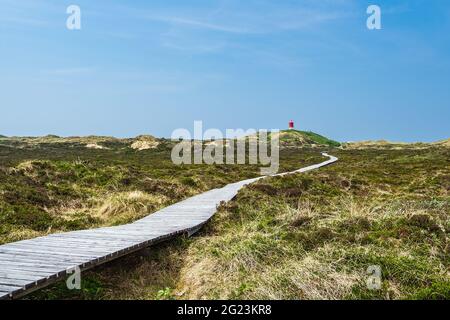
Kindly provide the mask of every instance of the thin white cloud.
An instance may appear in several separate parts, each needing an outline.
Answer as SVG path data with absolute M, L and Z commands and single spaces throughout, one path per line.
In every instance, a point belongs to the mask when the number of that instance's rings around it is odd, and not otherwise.
M 308 30 L 321 27 L 325 23 L 332 22 L 348 16 L 349 11 L 347 6 L 349 2 L 344 5 L 339 1 L 337 5 L 324 8 L 321 4 L 311 3 L 304 5 L 300 4 L 293 6 L 267 2 L 248 6 L 239 4 L 239 11 L 232 7 L 226 7 L 203 9 L 193 11 L 183 8 L 172 9 L 168 11 L 151 12 L 135 12 L 134 16 L 156 23 L 167 28 L 159 34 L 161 46 L 183 52 L 195 54 L 212 54 L 219 53 L 237 46 L 246 45 L 239 42 L 241 36 L 262 36 L 279 33 L 284 33 Z M 259 47 L 256 51 L 263 49 Z
M 96 69 L 89 67 L 76 67 L 72 68 L 60 68 L 48 70 L 45 70 L 44 73 L 47 74 L 59 76 L 80 75 L 88 74 L 92 73 Z
M 157 84 L 153 84 L 151 85 L 147 85 L 143 87 L 144 91 L 149 92 L 147 93 L 161 94 L 165 94 L 178 93 L 183 92 L 187 90 L 187 87 L 179 85 L 175 85 Z
M 326 1 L 326 7 L 321 1 L 305 1 L 296 5 L 270 1 L 261 1 L 250 3 L 235 2 L 231 1 L 219 7 L 200 8 L 194 11 L 182 7 L 174 8 L 170 10 L 157 10 L 150 12 L 135 11 L 133 15 L 138 18 L 166 24 L 173 29 L 190 31 L 200 30 L 233 34 L 264 34 L 287 31 L 300 30 L 347 17 L 354 11 L 354 1 Z
M 0 0 L 0 23 L 5 26 L 18 26 L 45 27 L 51 24 L 48 18 L 48 12 L 54 12 L 58 9 L 55 5 L 46 1 L 36 1 L 22 0 L 18 1 L 14 0 Z M 43 17 L 47 16 L 47 19 Z
M 175 40 L 176 41 L 171 41 L 167 39 L 163 41 L 162 45 L 167 48 L 172 49 L 186 53 L 197 54 L 204 54 L 221 52 L 223 50 L 228 46 L 224 43 L 197 43 L 193 42 L 189 43 L 184 42 Z
M 48 21 L 25 17 L 15 17 L 9 16 L 7 17 L 0 17 L 0 23 L 7 24 L 16 24 L 30 26 L 35 27 L 48 25 Z
M 229 33 L 244 34 L 248 33 L 252 33 L 251 31 L 243 28 L 236 27 L 217 24 L 206 22 L 200 20 L 196 20 L 193 18 L 185 18 L 174 16 L 147 16 L 148 19 L 156 21 L 168 23 L 172 25 L 183 26 L 194 28 L 204 29 Z

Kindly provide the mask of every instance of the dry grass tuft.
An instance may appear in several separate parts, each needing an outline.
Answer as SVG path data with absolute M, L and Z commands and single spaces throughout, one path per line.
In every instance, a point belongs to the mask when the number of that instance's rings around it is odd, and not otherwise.
M 151 212 L 155 211 L 168 201 L 167 197 L 160 195 L 154 195 L 142 192 L 143 191 L 130 191 L 132 192 L 114 193 L 103 199 L 98 207 L 95 211 L 94 216 L 98 217 L 105 221 L 111 221 L 111 219 L 130 220 L 135 220 L 149 214 Z

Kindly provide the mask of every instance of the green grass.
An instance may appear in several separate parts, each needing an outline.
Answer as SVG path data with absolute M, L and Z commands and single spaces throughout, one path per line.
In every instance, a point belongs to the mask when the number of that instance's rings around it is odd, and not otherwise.
M 450 299 L 450 279 L 449 274 L 450 192 L 450 150 L 445 148 L 430 148 L 417 150 L 407 149 L 401 150 L 331 150 L 340 159 L 338 163 L 314 172 L 265 179 L 243 189 L 234 200 L 221 206 L 218 213 L 197 236 L 190 238 L 179 238 L 83 274 L 83 278 L 88 284 L 95 281 L 100 289 L 93 293 L 67 291 L 62 283 L 44 290 L 29 298 L 112 299 Z M 382 284 L 380 291 L 367 288 L 367 268 L 374 265 L 381 266 Z M 306 156 L 301 149 L 288 149 L 299 158 Z
M 221 187 L 229 183 L 258 176 L 260 167 L 256 165 L 186 165 L 178 166 L 173 164 L 170 158 L 170 154 L 173 142 L 159 138 L 157 148 L 140 151 L 134 150 L 130 147 L 135 140 L 101 137 L 61 138 L 54 136 L 47 136 L 39 138 L 11 138 L 0 140 L 0 244 L 34 237 L 51 233 L 122 224 L 141 218 L 159 209 L 188 197 L 213 188 Z M 305 163 L 320 161 L 321 157 L 316 151 L 305 149 L 301 155 L 288 150 L 282 152 L 282 161 L 281 170 L 292 170 Z M 108 149 L 86 149 L 86 143 L 100 144 Z M 146 135 L 136 138 L 140 141 L 155 139 Z
M 338 142 L 327 138 L 316 133 L 310 131 L 288 130 L 284 130 L 280 132 L 280 143 L 282 147 L 301 147 L 310 146 L 333 147 L 339 147 L 341 144 Z
M 341 144 L 338 142 L 327 138 L 323 136 L 313 132 L 309 131 L 301 131 L 293 130 L 305 136 L 309 139 L 314 143 L 320 145 L 326 145 L 332 147 L 339 147 Z

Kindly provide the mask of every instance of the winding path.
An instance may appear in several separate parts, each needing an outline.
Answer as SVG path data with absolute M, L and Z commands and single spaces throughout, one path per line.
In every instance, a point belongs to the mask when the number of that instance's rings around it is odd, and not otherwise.
M 142 249 L 184 233 L 191 235 L 198 231 L 215 213 L 218 205 L 223 201 L 230 201 L 238 192 L 241 188 L 264 177 L 256 178 L 230 184 L 222 188 L 208 191 L 165 208 L 131 224 L 57 234 L 6 244 L 0 246 L 0 299 L 10 299 L 17 298 L 66 278 L 76 268 L 83 271 Z M 277 176 L 313 170 L 337 162 L 337 158 L 324 153 L 323 156 L 330 157 L 327 161 L 288 173 L 279 174 Z

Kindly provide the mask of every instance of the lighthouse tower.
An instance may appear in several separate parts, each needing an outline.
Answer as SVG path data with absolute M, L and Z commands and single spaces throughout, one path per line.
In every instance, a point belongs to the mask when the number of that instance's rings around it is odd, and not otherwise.
M 291 120 L 289 122 L 289 130 L 293 130 L 294 128 L 294 122 L 295 121 Z

